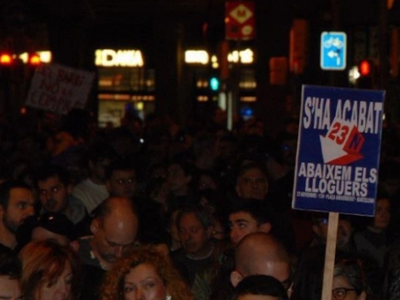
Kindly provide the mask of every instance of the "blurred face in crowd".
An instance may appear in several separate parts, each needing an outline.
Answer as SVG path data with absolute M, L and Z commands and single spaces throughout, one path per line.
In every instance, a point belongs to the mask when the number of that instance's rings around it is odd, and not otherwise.
M 214 179 L 210 176 L 206 174 L 202 174 L 199 178 L 197 186 L 198 189 L 201 190 L 209 189 L 216 190 L 217 188 L 217 184 Z
M 205 228 L 202 223 L 198 219 L 194 213 L 186 213 L 180 218 L 178 226 L 180 241 L 181 239 L 182 246 L 186 252 L 195 256 L 202 256 L 204 252 L 207 252 L 208 248 L 208 242 L 210 237 L 212 233 L 212 228 Z
M 0 299 L 11 300 L 22 300 L 23 298 L 21 291 L 20 285 L 18 280 L 5 275 L 0 275 Z
M 35 201 L 33 192 L 29 189 L 16 187 L 10 190 L 10 196 L 7 208 L 6 209 L 0 206 L 0 211 L 4 226 L 10 231 L 15 233 L 20 225 L 30 216 L 34 215 L 34 209 Z
M 57 278 L 50 278 L 41 285 L 37 292 L 38 296 L 37 295 L 37 300 L 66 300 L 70 299 L 71 293 L 71 287 L 73 276 L 71 265 L 69 262 L 66 262 L 64 269 L 60 276 Z
M 104 268 L 108 269 L 124 255 L 134 244 L 136 237 L 138 226 L 138 221 L 136 216 L 127 212 L 122 218 L 118 215 L 111 215 L 106 217 L 95 219 L 92 223 L 91 228 L 93 233 L 92 246 L 93 251 L 96 256 L 102 263 Z
M 168 182 L 164 181 L 159 187 L 158 189 L 154 189 L 149 195 L 151 199 L 157 202 L 162 204 L 166 204 L 168 197 L 169 192 L 170 190 Z
M 384 230 L 388 227 L 391 215 L 390 210 L 390 204 L 389 199 L 385 198 L 380 198 L 382 199 L 377 199 L 376 205 L 376 209 L 374 219 L 374 223 L 373 227 L 374 229 L 379 231 Z
M 259 224 L 256 220 L 250 213 L 246 212 L 236 212 L 229 215 L 230 234 L 230 238 L 233 244 L 239 243 L 242 238 L 249 234 L 254 232 L 263 231 L 268 233 L 270 231 L 271 227 L 270 223 Z
M 123 292 L 124 296 L 124 300 L 165 300 L 167 296 L 167 288 L 163 280 L 160 276 L 156 271 L 154 265 L 147 263 L 143 263 L 131 269 L 129 273 L 125 276 L 124 281 L 124 288 Z
M 266 176 L 260 169 L 256 168 L 252 168 L 243 173 L 238 179 L 236 187 L 236 191 L 239 197 L 246 199 L 251 199 L 251 198 L 260 200 L 264 200 L 268 190 L 268 182 Z
M 105 169 L 111 164 L 111 160 L 107 159 L 106 159 L 96 162 L 90 162 L 89 166 L 90 168 L 91 176 L 90 174 L 91 179 L 98 183 L 105 183 L 106 179 L 106 173 Z
M 44 209 L 49 212 L 64 212 L 67 207 L 68 203 L 68 199 L 69 189 L 65 184 L 61 182 L 58 176 L 54 176 L 44 180 L 38 181 L 39 198 Z
M 343 248 L 347 247 L 349 241 L 351 236 L 352 230 L 352 226 L 350 221 L 348 220 L 339 220 L 337 234 L 337 240 L 336 244 L 338 248 Z M 317 224 L 313 225 L 313 229 L 316 234 L 321 238 L 326 240 L 327 236 L 328 226 L 328 219 L 326 218 L 320 218 L 322 219 L 318 219 Z
M 119 197 L 133 198 L 136 190 L 136 175 L 134 170 L 114 170 L 109 181 L 109 191 L 111 195 Z
M 189 184 L 192 179 L 191 175 L 186 175 L 182 167 L 178 164 L 173 164 L 168 167 L 168 173 L 167 178 L 170 188 L 171 191 L 175 194 L 182 194 L 186 192 Z

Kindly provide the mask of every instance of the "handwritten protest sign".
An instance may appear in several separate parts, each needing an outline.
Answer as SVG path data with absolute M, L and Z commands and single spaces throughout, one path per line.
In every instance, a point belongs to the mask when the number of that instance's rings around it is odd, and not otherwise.
M 378 170 L 382 127 L 384 92 L 380 91 L 323 87 L 304 85 L 303 90 L 298 145 L 292 206 L 296 209 L 343 213 L 360 215 L 373 216 L 378 182 Z
M 94 74 L 90 72 L 75 69 L 57 64 L 49 64 L 37 68 L 31 82 L 30 88 L 27 96 L 26 105 L 62 114 L 66 114 L 73 108 L 84 108 L 94 79 Z

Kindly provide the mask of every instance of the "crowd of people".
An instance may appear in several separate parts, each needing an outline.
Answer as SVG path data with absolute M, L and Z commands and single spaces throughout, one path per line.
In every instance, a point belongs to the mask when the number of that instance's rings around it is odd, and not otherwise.
M 321 299 L 329 218 L 327 213 L 295 210 L 291 208 L 296 155 L 298 119 L 290 118 L 280 133 L 273 137 L 269 136 L 263 122 L 255 117 L 237 121 L 232 130 L 227 130 L 224 121 L 216 118 L 182 128 L 166 116 L 150 115 L 144 121 L 128 111 L 118 127 L 99 128 L 90 113 L 82 110 L 73 110 L 63 118 L 47 112 L 36 112 L 15 121 L 0 121 L 0 299 L 59 300 L 131 300 L 269 300 L 273 299 L 314 300 Z M 331 300 L 400 299 L 400 166 L 397 143 L 400 138 L 395 127 L 385 124 L 382 136 L 378 191 L 374 218 L 340 214 Z

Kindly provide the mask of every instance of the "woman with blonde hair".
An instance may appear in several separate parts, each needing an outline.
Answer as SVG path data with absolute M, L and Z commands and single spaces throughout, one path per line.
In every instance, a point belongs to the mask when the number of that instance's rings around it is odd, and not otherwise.
M 75 252 L 68 246 L 63 246 L 52 240 L 39 240 L 28 243 L 20 252 L 19 255 L 22 265 L 21 287 L 25 300 L 74 300 L 78 298 L 80 289 L 80 265 L 79 260 Z
M 152 246 L 143 246 L 134 249 L 123 259 L 114 266 L 107 274 L 102 287 L 103 300 L 193 300 L 192 294 L 189 288 L 181 277 L 179 273 L 174 267 L 169 257 L 158 251 Z

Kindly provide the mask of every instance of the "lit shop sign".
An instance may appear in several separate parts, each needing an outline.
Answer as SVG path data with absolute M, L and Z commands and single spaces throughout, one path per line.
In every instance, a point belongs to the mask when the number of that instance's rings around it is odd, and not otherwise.
M 228 56 L 228 61 L 230 62 L 237 63 L 239 62 L 245 64 L 249 64 L 254 62 L 253 51 L 250 49 L 244 49 L 246 50 L 238 51 L 234 51 L 229 53 Z
M 229 62 L 234 63 L 250 64 L 254 62 L 254 54 L 252 50 L 250 49 L 244 49 L 246 50 L 238 51 L 233 51 L 229 53 L 227 58 Z M 189 50 L 185 51 L 185 63 L 192 64 L 208 64 L 209 60 L 209 54 L 204 50 Z M 211 60 L 214 62 L 214 58 Z M 216 56 L 213 55 L 213 57 L 216 57 Z
M 95 65 L 105 67 L 142 67 L 144 64 L 142 54 L 140 50 L 120 50 L 104 49 L 100 49 L 95 51 Z
M 205 64 L 203 65 L 208 64 L 209 60 L 209 54 L 204 50 L 188 50 L 186 51 L 185 52 L 185 62 L 189 64 L 194 64 L 196 63 Z

